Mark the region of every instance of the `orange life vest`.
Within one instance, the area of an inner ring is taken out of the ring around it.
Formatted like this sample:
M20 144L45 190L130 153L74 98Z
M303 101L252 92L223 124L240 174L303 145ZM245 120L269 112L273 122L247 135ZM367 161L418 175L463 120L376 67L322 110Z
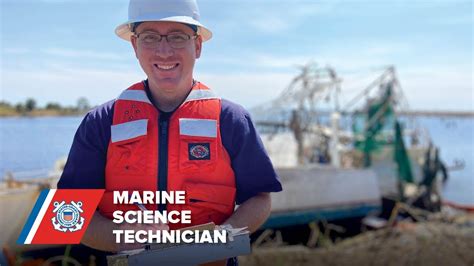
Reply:
M186 204L169 204L165 207L168 211L177 210L191 210L192 225L210 222L221 224L232 214L235 206L235 180L229 156L221 141L219 121L221 109L221 100L213 94L211 90L201 83L196 82L188 96L178 109L168 119L157 111L147 96L143 82L139 82L124 91L115 102L110 142L108 146L105 176L105 193L98 210L105 216L111 218L114 210L138 210L135 205L113 205L113 191L186 191ZM170 224L170 229L177 229L191 224ZM160 209L154 204L144 206L150 210L163 210L163 204Z

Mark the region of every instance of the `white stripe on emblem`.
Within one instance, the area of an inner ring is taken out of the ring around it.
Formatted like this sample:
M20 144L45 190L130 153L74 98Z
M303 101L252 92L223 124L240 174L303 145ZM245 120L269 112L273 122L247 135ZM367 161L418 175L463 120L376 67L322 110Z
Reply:
M179 125L180 135L196 136L201 137L209 137L216 138L217 134L217 121L210 119L199 119L183 118L179 118Z
M50 189L40 210L36 218L28 235L25 240L25 244L30 244L34 237L36 233L51 202L56 192L56 189Z
M151 103L147 96L145 91L141 90L124 90L120 95L117 100L129 100L143 102L151 104Z
M142 120L137 120L120 124L112 125L111 128L111 142L114 143L116 142L134 138L139 136L146 135L147 133L147 127L148 119L140 119Z

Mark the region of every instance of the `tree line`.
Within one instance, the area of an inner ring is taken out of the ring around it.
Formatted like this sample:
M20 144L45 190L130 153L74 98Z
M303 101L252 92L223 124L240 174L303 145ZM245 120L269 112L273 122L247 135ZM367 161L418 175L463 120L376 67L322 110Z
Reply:
M23 102L12 104L6 101L0 101L0 116L12 116L21 115L30 116L28 115L35 116L58 115L77 115L82 114L90 110L91 106L88 101L86 97L81 97L77 100L75 105L63 106L56 102L49 102L43 107L39 107L36 100L32 98L28 98Z

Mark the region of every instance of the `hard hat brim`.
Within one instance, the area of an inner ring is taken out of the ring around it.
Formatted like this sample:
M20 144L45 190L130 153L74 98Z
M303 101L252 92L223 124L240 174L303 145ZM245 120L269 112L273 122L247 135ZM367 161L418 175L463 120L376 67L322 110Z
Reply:
M203 42L207 41L212 38L212 32L198 21L186 16L174 16L170 17L157 19L149 18L151 19L130 20L120 25L115 29L115 33L121 38L127 41L130 41L130 39L133 34L130 29L129 24L139 22L153 22L153 21L157 22L161 21L166 22L175 22L188 24L198 26L198 30L197 34L203 37L202 38Z

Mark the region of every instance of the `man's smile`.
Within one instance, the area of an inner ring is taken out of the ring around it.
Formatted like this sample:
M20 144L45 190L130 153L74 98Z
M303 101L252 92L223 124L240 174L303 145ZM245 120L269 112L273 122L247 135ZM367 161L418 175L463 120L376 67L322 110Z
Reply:
M179 63L174 63L176 64L154 64L155 67L160 70L171 70L179 66Z

